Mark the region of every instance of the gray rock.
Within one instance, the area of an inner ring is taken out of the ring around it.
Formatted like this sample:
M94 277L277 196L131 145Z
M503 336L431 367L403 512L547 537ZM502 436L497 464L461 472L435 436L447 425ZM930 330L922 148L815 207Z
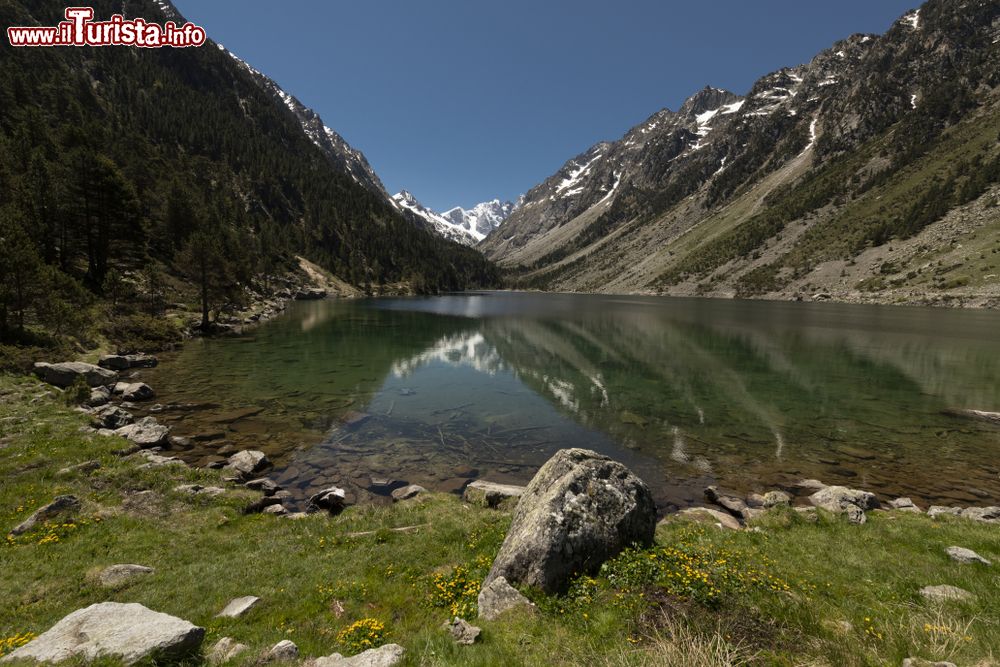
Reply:
M258 478L249 481L244 484L247 488L263 493L266 496L273 496L282 488L275 482L268 478Z
M23 522L10 531L12 535L20 535L27 532L44 523L62 515L78 512L82 506L79 499L72 495L63 495L57 497L51 502L41 507Z
M405 655L405 649L397 644L389 644L376 648L367 650L352 657L344 657L338 653L325 657L314 659L305 663L303 667L395 667L401 663Z
M763 501L763 508L768 509L779 506L790 506L791 502L791 497L787 494L779 490L775 490L764 494Z
M931 661L919 658L906 658L902 663L902 667L957 667L954 663L943 661Z
M138 578L154 573L154 569L145 566L132 564L118 564L107 567L98 574L98 580L101 585L107 588L118 588Z
M196 484L188 484L178 486L173 489L176 492L185 493L193 495L198 495L217 496L225 493L225 489L220 487L213 487L215 486L206 487Z
M953 560L959 563L966 564L980 564L990 566L992 562L984 558L974 551L966 548L955 546L951 546L946 549L947 555Z
M94 427L99 429L104 428L114 430L133 424L135 420L132 414L114 405L106 405L94 411L91 422Z
M206 659L210 664L217 665L223 664L231 660L248 649L247 646L229 637L223 637L216 642L206 653Z
M148 469L169 466L177 466L186 467L187 464L182 460L176 457L169 457L163 456L152 451L142 451L135 455L147 462L137 467L140 469Z
M468 484L463 493L463 499L469 503L491 508L496 508L502 505L514 505L524 493L527 487L500 484L483 480L478 480Z
M931 518L936 518L940 516L954 516L959 517L962 513L962 508L954 507L948 507L932 505L927 511L927 515Z
M122 355L104 355L99 359L98 364L100 367L114 371L122 371L131 368L131 364L126 356Z
M170 430L167 426L159 424L154 417L145 417L133 424L114 430L115 434L126 438L139 447L145 449L164 446L167 442Z
M810 501L814 506L824 509L833 513L846 515L850 523L861 524L866 522L865 511L878 508L879 503L875 495L869 492L847 488L842 486L830 486L820 490L810 496Z
M247 479L270 466L270 462L264 453L256 450L244 450L234 454L229 458L225 469L234 473L240 478Z
M75 658L87 662L106 657L117 658L127 665L147 660L166 661L177 660L197 652L203 640L205 631L184 620L153 611L139 604L104 602L71 613L42 635L3 658L0 662L31 659L39 662L54 663Z
M126 356L130 368L155 368L158 364L158 359L154 356L146 354L131 354Z
M992 506L994 507L970 507L962 510L961 517L987 523L1000 523L1000 507Z
M534 604L513 587L509 583L502 575L488 580L482 587L478 597L478 612L480 617L486 620L494 620L509 610L520 607L534 608Z
M284 662L289 662L297 660L299 656L299 650L296 644L289 640L282 640L273 646L266 654L265 660L269 662L275 661Z
M746 499L746 503L749 507L754 508L762 508L764 505L764 496L758 493L749 493Z
M330 487L315 494L309 498L307 506L308 510L313 511L319 511L323 510L333 513L337 513L343 510L346 505L346 494L345 490L337 487Z
M683 509L677 512L677 516L698 522L708 522L717 525L722 528L732 530L740 530L742 527L738 519L727 512L705 507L693 507Z
M92 388L90 397L84 404L86 407L95 408L101 407L108 404L111 399L111 394L110 390L103 386Z
M56 474L57 477L65 477L80 472L91 472L101 468L100 461L95 460L88 461L61 469Z
M715 486L708 486L704 492L705 496L708 501L721 507L734 516L742 519L746 519L746 511L748 507L743 499L733 494L722 491Z
M444 623L443 628L449 632L457 644L464 645L473 645L481 633L481 629L468 623L463 619L456 617L452 621Z
M816 523L818 520L818 513L816 507L794 507L793 510L801 516L805 520L810 523Z
M949 585L938 585L934 586L928 586L919 590L920 594L925 598L932 601L958 601L967 600L973 598L973 594L963 589Z
M279 504L272 504L262 509L262 513L267 514L279 516L284 516L289 513L287 509L283 505Z
M486 581L502 576L512 583L535 586L548 593L563 592L574 574L596 571L604 562L632 544L648 545L652 543L656 525L656 508L648 487L623 465L595 452L581 449L566 449L558 452L539 470L526 489L514 513L511 525Z
M914 513L922 513L922 510L908 497L901 497L890 501L888 503L891 508L899 511Z
M304 287L295 293L294 298L297 300L321 300L327 298L327 292L325 289L314 287Z
M144 383L132 383L127 386L122 393L123 399L127 401L146 401L155 398L155 393L151 387Z
M118 373L91 364L80 362L65 362L53 364L41 362L34 364L34 373L43 381L56 386L64 388L72 386L78 377L82 377L87 384L92 388L117 382Z
M237 618L244 615L261 602L260 598L253 596L245 596L231 600L221 612L215 617L220 618Z
M413 484L397 489L391 492L391 496L394 502L409 500L427 492L425 488L419 485Z
M814 479L807 479L799 481L795 485L796 487L804 489L820 490L825 488L829 485L827 485L821 481Z

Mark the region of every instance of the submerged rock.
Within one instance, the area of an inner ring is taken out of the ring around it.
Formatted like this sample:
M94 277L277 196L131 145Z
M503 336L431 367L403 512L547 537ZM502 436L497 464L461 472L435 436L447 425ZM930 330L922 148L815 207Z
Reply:
M177 660L196 653L204 638L205 630L179 618L153 611L136 603L103 602L71 613L42 635L3 658L0 662L32 659L39 662L55 663L75 658L88 662L101 658L115 658L128 665L147 660L163 661Z
M509 531L486 579L487 583L501 576L511 583L535 586L548 593L563 592L573 575L596 571L604 562L632 544L651 545L656 525L656 508L648 487L623 465L595 452L581 449L566 449L558 452L539 470L526 489L515 511Z

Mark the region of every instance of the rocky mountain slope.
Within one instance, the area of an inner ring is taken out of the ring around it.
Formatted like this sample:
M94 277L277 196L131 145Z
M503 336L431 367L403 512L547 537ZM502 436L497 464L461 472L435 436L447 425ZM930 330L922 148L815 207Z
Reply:
M421 204L410 192L404 190L391 198L399 209L413 214L426 223L429 229L450 240L470 246L478 244L491 232L499 227L519 205L508 201L502 202L498 199L481 203L468 210L456 206L443 213L438 213Z
M524 204L479 246L509 271L516 286L566 290L892 301L955 299L985 305L1000 300L997 253L1000 248L1000 192L1000 5L986 0L933 0L900 18L885 35L854 35L832 46L807 63L763 76L744 97L710 87L695 94L677 111L661 110L617 141L600 143L566 163L557 173L527 193Z

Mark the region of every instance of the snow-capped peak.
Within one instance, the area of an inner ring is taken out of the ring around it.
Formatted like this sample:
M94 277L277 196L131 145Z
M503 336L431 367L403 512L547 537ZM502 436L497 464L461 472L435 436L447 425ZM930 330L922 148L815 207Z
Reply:
M421 204L410 192L404 190L391 197L399 208L409 210L429 223L434 231L452 240L468 245L475 245L503 223L518 205L507 201L502 202L498 199L481 203L468 210L456 206L442 214L434 211Z

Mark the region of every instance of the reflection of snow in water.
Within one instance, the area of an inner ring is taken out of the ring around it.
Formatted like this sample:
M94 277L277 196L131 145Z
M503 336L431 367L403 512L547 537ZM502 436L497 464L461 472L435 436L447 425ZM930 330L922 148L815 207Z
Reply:
M600 407L607 407L609 404L609 395L603 383L603 379L599 373L589 378L593 384L600 393L602 397Z
M699 424L704 425L705 423L704 410L700 407L696 407L699 419Z
M680 430L678 427L674 427L673 432L674 440L671 455L671 459L680 463L689 463L689 458L685 450L685 442Z
M575 413L579 411L579 401L574 399L573 395L574 391L574 386L568 382L554 378L550 378L543 375L542 379L548 389L563 406Z
M445 336L426 350L407 359L398 361L392 365L391 371L395 377L405 377L431 362L439 362L454 366L468 366L478 371L492 375L506 368L506 364L493 346L489 344L481 333L476 332Z
M777 445L775 455L776 459L781 459L785 443L781 433L775 430L774 433Z

